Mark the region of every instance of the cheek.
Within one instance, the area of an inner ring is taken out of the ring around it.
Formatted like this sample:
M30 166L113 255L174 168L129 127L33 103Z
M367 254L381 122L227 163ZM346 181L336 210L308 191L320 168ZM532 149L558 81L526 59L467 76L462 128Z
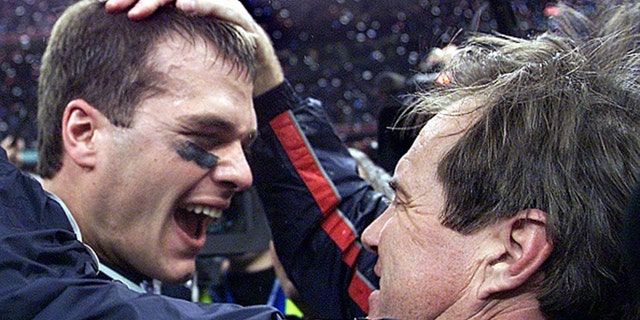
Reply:
M420 216L410 220L405 217L398 218L388 224L384 235L388 242L385 247L388 255L385 267L390 269L391 274L384 274L383 278L390 275L389 280L415 287L417 291L425 291L425 283L437 284L442 283L450 283L453 288L461 274L460 267L464 265L466 260L466 254L463 250L461 236L453 231L442 226L436 218L431 216Z
M418 225L402 216L396 215L387 222L383 230L380 242L380 257L382 264L386 271L383 275L383 281L388 280L394 282L394 286L403 283L412 282L421 277L434 254L432 244L425 239L425 235L431 232L426 227Z
M464 253L456 244L459 240L456 235L445 229L434 218L434 222L422 219L420 224L396 223L395 226L389 225L388 244L386 248L389 252L387 259L383 261L385 270L381 282L381 308L384 313L396 316L401 315L410 318L428 318L441 312L453 304L460 292L465 288L468 277L464 271L468 262Z

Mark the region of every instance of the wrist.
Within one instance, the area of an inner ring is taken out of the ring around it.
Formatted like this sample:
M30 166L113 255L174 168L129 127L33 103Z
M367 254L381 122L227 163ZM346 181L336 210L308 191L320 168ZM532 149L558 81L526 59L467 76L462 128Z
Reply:
M254 82L253 96L258 97L273 89L282 84L284 80L284 76L282 70L278 64L278 68L266 68L271 71L266 72L262 71L266 75L259 75ZM260 74L262 70L258 70L258 74Z
M271 120L281 113L289 110L301 103L301 99L295 92L287 80L283 78L281 82L254 99L254 104L258 119L258 127L268 126Z

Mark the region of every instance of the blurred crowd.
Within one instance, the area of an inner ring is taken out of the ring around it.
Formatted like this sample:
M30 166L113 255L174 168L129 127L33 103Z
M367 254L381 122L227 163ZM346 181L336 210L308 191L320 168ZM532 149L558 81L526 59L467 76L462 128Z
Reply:
M522 301L531 302L534 308L525 307L534 311L531 314L542 317L547 310L564 311L565 307L553 309L555 306L549 303L543 307L538 308L538 299L526 292L540 283L547 284L547 274L553 272L566 276L566 280L573 280L570 273L571 268L566 268L561 264L558 268L553 268L561 259L552 255L548 264L551 267L541 266L553 251L558 252L558 257L564 257L562 250L571 251L572 246L563 243L574 243L572 236L575 232L569 232L577 229L573 226L556 226L551 218L549 223L550 231L546 231L547 213L538 208L537 198L546 201L543 191L537 191L534 201L527 194L530 190L521 190L522 195L517 192L494 195L493 190L517 190L510 185L511 181L503 181L491 175L485 179L485 172L496 176L516 176L517 174L505 175L502 170L493 169L496 164L504 164L512 173L520 173L522 167L534 178L530 180L544 180L545 194L547 185L551 195L565 190L582 190L581 185L566 184L574 189L556 183L559 179L550 172L547 184L545 179L537 178L545 173L537 171L539 160L530 157L530 154L544 154L538 151L525 150L522 146L530 142L536 143L541 136L541 150L549 153L549 164L559 163L556 150L545 148L550 142L566 138L568 130L558 130L557 137L548 137L544 132L556 133L548 128L557 128L553 123L550 125L546 121L554 118L559 124L564 122L557 115L565 115L567 119L579 118L583 114L571 113L572 109L592 110L580 103L567 109L567 103L550 103L548 108L539 108L539 97L558 97L575 90L569 90L575 83L568 75L576 73L571 63L558 63L562 50L558 50L554 56L552 53L541 62L535 60L535 54L527 54L518 58L527 68L533 66L532 73L537 76L531 81L532 85L523 78L514 77L519 80L499 82L494 91L488 86L488 91L479 91L468 95L487 104L487 123L501 120L502 112L510 115L516 102L518 107L531 106L533 117L524 118L524 123L535 129L539 127L548 131L524 130L522 135L510 135L508 139L497 135L480 135L474 123L473 126L460 131L469 131L470 139L477 139L476 142L488 137L487 146L493 146L492 138L499 144L502 142L502 150L514 150L512 157L507 152L494 152L491 148L486 160L482 152L473 153L471 146L477 145L473 140L466 141L467 133L442 160L435 161L433 158L452 147L433 138L447 137L447 139L459 135L460 132L450 132L453 125L447 126L447 121L458 126L458 121L474 113L461 108L468 107L460 102L461 116L452 121L449 111L458 109L447 109L437 114L433 125L435 134L431 137L428 130L419 136L410 151L406 152L416 137L410 125L404 132L394 126L399 115L411 104L411 99L421 103L417 105L426 108L439 106L436 94L432 101L429 94L422 97L407 95L415 91L430 91L430 85L449 84L451 89L460 84L457 89L463 92L465 88L465 79L474 86L490 76L483 74L477 78L467 77L460 70L483 70L490 74L493 67L503 66L511 61L507 53L504 56L506 60L480 61L476 64L470 60L453 64L456 68L440 70L441 65L451 58L453 52L458 49L458 35L472 30L490 34L492 31L513 36L511 38L500 38L505 42L513 41L515 46L516 39L524 44L511 51L519 53L535 46L528 43L538 41L536 44L552 43L561 37L539 40L539 37L533 37L547 28L554 30L554 22L547 25L546 17L556 15L567 7L556 7L550 1L516 0L510 1L368 0L293 1L293 0L244 0L244 3L267 31L268 37L260 32L260 37L269 45L269 37L275 42L277 57L281 60L288 81L282 83L282 78L277 81L278 87L272 87L266 93L255 94L254 104L260 125L260 139L256 143L250 158L244 149L235 144L234 154L249 162L230 161L225 164L245 170L245 174L219 180L223 186L229 187L228 200L230 201L232 192L239 192L233 199L231 206L223 214L222 209L216 209L213 204L203 204L205 201L196 198L205 193L196 186L185 193L176 204L171 204L165 213L175 221L185 243L205 238L204 234L209 235L205 245L204 241L191 247L201 246L203 250L190 250L194 260L197 254L196 275L187 274L190 280L185 284L183 274L173 275L173 270L144 270L151 259L146 260L130 272L110 267L109 255L102 251L98 253L107 263L96 266L92 272L106 270L113 273L106 276L108 279L101 280L119 280L121 278L132 283L140 292L158 293L200 302L232 302L240 305L267 304L294 318L315 317L316 313L344 314L344 310L322 310L309 308L315 302L315 305L343 306L341 302L348 301L347 312L369 312L369 302L373 305L371 315L384 315L389 304L382 303L384 298L386 301L401 301L402 300L381 294L385 290L400 290L393 293L404 295L407 290L403 287L407 281L401 277L378 285L375 281L382 279L382 262L373 267L376 262L374 254L380 254L381 262L386 254L393 259L393 255L409 257L405 254L412 246L391 246L396 243L387 239L400 239L398 243L416 238L406 237L407 234L400 222L405 222L395 217L398 210L414 213L422 213L414 208L424 208L432 203L423 204L412 198L411 193L427 187L434 195L438 190L440 182L448 189L443 189L447 194L457 190L458 185L482 186L469 192L469 198L461 198L460 203L470 203L477 194L487 194L485 203L478 201L478 211L490 206L497 208L485 217L478 214L477 221L468 220L468 223L478 223L461 226L469 229L455 229L442 221L441 226L461 233L444 241L453 245L440 245L447 248L457 248L460 243L460 250L448 252L435 260L450 263L448 258L466 250L479 252L477 242L482 245L482 254L491 267L485 270L496 270L498 272L482 281L482 293L477 295L478 299L493 299L493 295L508 304L514 301L518 305ZM87 39L100 39L100 35L111 34L100 29L88 36L80 32L69 32L70 29L53 32L51 44L60 43L60 35L80 35L74 38L74 45L65 42L60 47L73 49L65 51L75 53L90 49L82 54L76 54L81 62L71 67L48 69L48 65L55 65L46 58L51 56L49 53L41 58L50 31L51 25L63 8L75 1L39 2L35 0L3 2L0 12L8 18L0 20L0 87L2 100L0 105L0 140L7 153L7 160L28 170L37 160L32 150L36 147L36 103L38 74L41 59L42 63L41 85L64 83L52 75L64 74L66 70L82 69L84 66L92 65L92 61L84 61L82 58L92 57L92 53L110 53L111 50L99 50L108 47L108 43L92 47L87 45ZM80 152L76 159L76 153L70 152L72 158L57 167L54 161L46 161L50 153L41 153L42 159L50 167L47 171L40 168L39 172L43 174L43 185L54 190L50 195L36 193L59 204L59 218L64 218L63 212L70 223L69 227L75 227L73 241L82 240L78 226L62 199L80 200L80 197L69 197L74 194L66 184L72 187L85 183L96 188L85 192L89 196L100 195L103 198L105 189L115 195L111 198L119 201L118 195L127 193L118 188L109 188L110 179L113 176L119 179L121 174L93 164L109 163L109 152L82 153L82 148L72 149ZM215 168L219 159L224 159L192 141L173 143L168 150L164 144L157 153L162 156L166 152L170 153L167 159L179 158L197 165L189 169L200 170L193 184L199 186L203 182L208 183L208 179L200 179ZM92 137L95 131L83 135L77 128L94 130L94 127L82 121L87 114L93 120L93 114L102 116L103 111L93 111L93 106L79 98L73 104L73 115L63 119L63 137L69 137L82 141L84 137ZM161 101L148 104L154 107L162 106L170 112L147 111L152 109L144 109L144 117L126 132L133 137L147 137L146 133L156 130L154 126L146 124L164 123L167 119L171 119L171 114L176 109L170 104L177 99L174 96L167 96L165 102ZM128 187L136 188L149 197L161 199L166 187L174 182L170 178L158 179L159 174L149 174L144 170L138 175L124 175L128 180L136 182ZM158 150L128 148L136 153L121 152L129 157L112 157L113 159L119 158L121 163L116 161L113 167L129 169L128 165L121 165L134 157L129 156L141 154L140 161L133 161L135 165L140 164L153 157L157 165L157 172L170 173L178 177L182 166L174 166L172 161L158 161L154 152ZM273 117L266 121L260 112L271 111L276 103L282 102L271 98L284 96L290 98L285 101L287 109L282 111L296 125L287 127L300 131L276 131ZM331 199L338 207L333 211L333 203L329 212L324 211L324 203L320 204L314 192L322 188L310 188L298 194L292 192L301 189L287 185L297 186L301 180L307 186L306 178L310 172L317 178L313 182L329 191L336 197ZM293 144L287 145L281 142L297 140L315 160L315 153L322 154L318 159L322 166L318 172L315 166L300 166L292 160L289 150L301 150L302 148ZM600 232L593 232L595 230L608 230L607 227L613 224L601 226L600 219L584 220L593 224L589 225L593 242L602 240L602 248L609 244L618 244L618 239L600 237ZM463 57L494 57L484 50L500 43L497 40L482 42L480 37L476 46L468 48L478 49L475 51L464 51ZM244 93L240 95L247 100L246 103L234 103L233 108L227 108L224 114L236 112L243 117L240 111L252 111L250 87L243 87ZM422 291L423 282L410 283L407 287L414 291L405 295L410 298L408 304L399 303L396 312L407 312L404 310L409 304L414 304ZM138 66L138 63L122 63L119 61L131 61L130 59L119 59L106 55L102 59L93 59L100 62L115 65L109 71L127 70L124 66ZM69 84L73 88L77 83L90 83L95 74L107 75L106 79L121 82L126 76L113 76L113 72L86 72L83 79ZM494 127L503 132L520 132L523 127L518 119L505 117L504 128L499 125ZM104 91L94 95L100 97L108 95L109 92L127 92L127 90L120 90L116 82L114 89L100 82L85 92ZM495 274L502 275L505 269L502 264L511 264L513 267L509 272L519 267L522 271L516 271L515 275L509 274L510 283L496 290L492 285L498 283L504 285L505 281ZM144 33L141 37L136 37L126 45L119 45L120 51L138 57L141 50L132 50L130 47L141 39L155 39ZM414 172L426 172L425 177L434 177L444 169L454 168L445 172L444 182L414 179ZM192 107L199 104L197 101L207 101L208 95L196 96L184 104L184 109L190 111L189 108L210 110L209 106ZM211 74L194 72L183 77L174 77L183 80L187 77L201 80L200 85L211 84ZM106 19L106 26L110 28L118 24L110 20L113 17L105 16L101 3L90 3L94 12L100 12L100 16ZM45 126L56 122L38 117L42 128L40 138L45 133L45 147L47 142L55 146L55 142L46 140L46 134L56 130ZM135 228L127 229L129 223L125 215L113 215L122 222L119 226L131 234L147 236ZM144 205L139 205L135 193L131 196L131 213L144 218L143 211L137 208L147 209ZM513 251L496 253L488 249L502 246L495 246L498 237L501 244L507 243L515 248ZM515 210L512 207L520 208L520 205L513 205L513 194L523 199L525 209L517 209L517 215L508 216L504 212ZM274 174L272 169L282 164L279 161L293 164L292 173L282 172ZM587 13L594 3L590 1L567 1ZM318 240L332 243L331 250L336 252L315 252ZM606 281L625 284L626 274L621 272L619 279L617 274L611 277L602 272ZM583 144L575 142L568 147L561 145L560 151L577 149L589 156L592 152L584 152ZM456 211L443 219L465 219L470 216L467 209L460 210L461 216ZM409 267L406 270L417 270L412 264L422 267L424 264L422 259L409 258L408 263L402 263ZM154 66L178 61L182 52L175 52L164 61L156 62ZM103 233L97 232L96 239L110 243L112 228ZM615 50L628 45L628 41L621 42L621 47L607 46L611 52L616 52L625 57L630 57L624 50ZM550 94L555 78L563 81L557 83L568 87L559 89L562 94ZM268 146L266 141L276 142L275 147L285 151L283 159L273 156L274 146ZM536 83L548 86L544 90L521 92L514 89L535 87ZM212 134L197 132L179 132L179 136L207 137ZM129 29L111 38L115 41L137 34ZM156 25L146 31L170 25L169 20L149 20ZM609 55L600 60L587 55L580 61L609 62ZM104 214L99 201L95 209L88 205L87 212ZM107 159L107 161L86 160L82 155L93 157L94 153ZM85 25L76 30L92 29L88 25L94 24L96 19L84 19ZM95 104L100 106L119 106L123 104L108 101ZM177 87L190 88L193 85L185 81L176 81ZM449 206L449 202L438 202L442 199L426 199L435 203L436 206ZM180 67L186 70L193 66L193 60L186 60ZM567 181L578 181L566 173L570 170L559 170L563 172L558 177L565 178L565 174L568 176ZM50 105L64 105L59 103L48 103L45 95L41 103L45 109ZM338 283L339 294L326 294L337 288L330 287L332 282ZM567 81L563 75L557 76L555 71L564 72L563 67L568 66ZM189 119L196 119L201 122L204 117L195 111ZM392 279L393 268L386 267L385 271L387 279ZM151 218L158 209L149 205L149 213L146 218ZM580 259L586 258L578 256L569 262L584 266ZM516 292L511 302L510 299L503 299L511 289ZM344 152L340 139L348 143L350 153ZM562 207L565 203L551 201L550 208ZM317 221L322 220L322 232L309 233L308 230L319 230ZM135 221L146 227L155 225L142 219ZM482 221L496 218L499 223L484 225ZM538 272L537 268L549 268L540 270L542 282L530 272ZM604 292L600 297L608 295L605 290L591 290L584 286L586 292ZM604 75L610 74L607 69L585 69L590 75L595 74L589 70L602 70ZM461 177L477 176L475 182L469 183ZM157 196L148 191L155 191L153 188L146 188L158 182ZM311 270L308 265L297 264L299 258L300 261L313 261ZM492 205L492 199L506 199L498 204L502 207ZM344 262L353 274L353 277L345 271L340 261ZM621 76L628 76L627 69L635 70L634 68L617 68L624 71L620 73ZM215 219L208 229L205 224L211 222L200 213ZM316 287L318 278L331 280L320 284L320 289ZM172 77L181 71L172 69L166 74ZM289 271L293 270L291 278L284 274L285 264ZM578 215L590 211L579 205ZM193 16L185 16L177 21L195 20ZM255 185L249 178L249 169L253 170ZM394 200L389 207L382 195ZM587 31L579 25L569 24L577 29L576 31ZM324 119L322 110L324 107L331 119ZM403 162L395 169L401 155L406 154ZM102 187L98 180L103 177L108 187ZM591 247L582 244L576 247L584 249L586 253ZM247 45L250 42L239 36L240 44ZM301 202L299 208L288 206L289 203ZM150 248L161 253L165 248L160 246ZM28 236L23 237L27 243L37 243ZM559 289L554 289L558 297L566 297ZM333 135L332 124L335 124L339 137ZM589 182L583 184L599 185L604 189L604 183ZM119 206L106 206L107 209L114 208L116 211L126 211L119 208ZM74 60L68 57L58 58L57 62ZM250 137L254 133L238 134L240 138ZM464 253L458 265L466 266ZM481 259L468 255L468 261L480 261ZM492 97L500 97L500 102L493 105ZM125 17L126 25L138 25ZM333 262L339 262L340 268L330 268ZM85 223L91 219L78 219L80 222L85 222L84 227L93 223ZM606 289L627 287L618 285L607 286ZM216 151L224 149L218 145L209 149ZM299 97L314 97L325 103L313 99L298 99ZM393 183L389 174L397 170ZM226 75L219 76L222 81L230 81ZM295 309L290 313L286 304L289 303ZM271 61L278 61L269 49ZM310 285L304 281L313 278L316 281ZM18 218L25 215L19 210L15 212ZM571 101L589 101L590 99L567 99ZM517 38L532 37L532 41L525 41ZM595 88L609 88L607 85L594 85ZM310 214L307 208L321 209ZM328 297L335 299L333 303L325 303ZM452 288L463 284L453 281ZM568 37L562 40L576 40L578 37ZM185 48L184 42L173 48ZM467 188L459 188L463 197ZM276 244L280 256L276 256L274 249ZM589 297L584 298L585 305L590 304ZM425 256L436 251L424 250ZM74 143L67 143L67 140L62 140L65 147ZM383 230L392 236L382 237ZM132 252L142 248L142 246L134 246ZM11 191L22 192L15 188L5 188ZM548 72L538 72L539 69L548 68ZM217 176L211 174L217 187ZM631 299L620 299L620 305ZM40 185L34 187L34 190L41 192ZM103 202L111 204L116 202L108 199ZM615 267L617 262L614 258L610 264ZM541 74L548 75L549 78L536 77ZM245 112L244 116L253 116L252 112ZM630 122L629 127L633 129L636 122ZM404 197L412 199L410 202L403 202ZM600 250L606 256L610 253L607 250ZM603 262L603 271L610 266ZM581 194L575 197L589 200ZM90 257L95 265L98 263L93 256ZM293 182L282 178L294 177ZM622 77L609 76L616 81ZM400 275L411 274L411 272L399 272ZM483 125L484 117L477 126L480 127ZM381 194L374 194L369 186ZM267 221L268 214L273 234ZM366 245L367 252L359 251ZM558 28L558 34L567 29ZM547 111L562 110L556 114ZM99 227L84 230L97 231ZM428 306L417 312L426 312ZM521 163L521 158L528 161L523 165ZM201 125L201 127L209 129L210 125ZM125 142L138 142L134 138ZM288 195L290 199L281 198L282 195ZM620 202L611 201L613 207ZM470 283L475 285L480 282L473 280ZM428 246L421 246L419 249L429 249ZM358 179L354 178L356 166ZM469 241L469 246L459 240ZM514 104L502 103L503 99ZM541 126L534 120L541 119ZM67 195L58 197L56 192ZM16 228L9 228L8 235ZM50 112L61 116L62 112ZM432 229L437 237L438 229ZM169 284L172 280L181 284ZM217 97L218 93L206 94ZM116 261L114 266L123 267ZM184 184L190 183L186 176ZM91 123L104 124L97 120ZM508 168L509 163L518 163ZM153 262L162 265L165 261ZM254 82L256 89L260 81ZM550 277L549 284L556 278ZM570 20L570 22L580 22L581 20ZM145 243L156 243L156 241L146 241ZM311 278L306 275L315 272ZM581 312L570 310L571 314ZM594 207L593 212L601 213ZM68 21L78 21L71 17ZM235 135L230 140L235 143ZM166 278L156 278L156 274ZM458 276L458 279L465 279L464 276ZM441 283L449 286L446 280ZM461 292L460 288L451 291ZM576 218L571 221L580 223ZM138 253L151 251L139 250ZM279 65L275 71L281 71ZM130 173L123 169L121 173ZM609 307L601 309L607 312ZM50 45L46 52L51 52ZM252 51L248 46L245 51ZM69 94L74 99L76 94ZM564 212L557 216L564 217ZM222 140L224 144L232 143ZM317 150L306 149L318 147ZM122 138L115 133L114 137ZM506 235L504 238L495 235ZM305 242L300 246L298 241ZM310 249L304 246L311 244ZM71 162L71 170L67 164ZM546 232L554 236L546 236ZM385 262L386 266L393 262ZM349 284L345 275L349 276ZM594 314L601 311L595 309ZM503 105L507 112L502 111ZM601 123L611 123L609 120ZM107 126L97 128L112 128ZM93 145L93 140L87 139ZM361 297L369 298L363 301ZM580 307L574 309L589 309ZM296 281L295 288L292 280ZM605 167L598 163L598 167ZM5 182L6 186L13 186ZM501 54L503 51L494 51ZM461 99L454 102L465 101ZM314 118L307 115L318 116ZM297 180L297 175L302 179ZM304 215L299 212L304 210ZM103 234L110 236L101 237ZM463 148L469 149L469 153ZM266 199L263 205L262 199ZM285 203L285 206L277 207ZM550 165L540 167L551 167ZM586 173L590 168L584 170ZM321 124L317 127L314 124ZM413 203L420 203L416 206Z
M341 138L352 146L372 154L378 147L377 136L378 118L384 100L375 80L380 74L401 70L408 80L417 73L432 71L433 65L426 62L433 50L456 42L456 35L462 30L476 30L486 32L500 29L508 19L502 13L505 7L511 9L513 16L509 30L500 30L523 38L545 29L545 16L553 2L541 0L513 0L508 3L500 1L386 0L307 0L303 1L283 0L246 0L245 4L271 35L287 75L295 90L304 95L314 97L326 102L327 110ZM10 135L22 138L27 149L35 148L36 85L40 57L55 17L74 0L9 0L0 2L0 96L0 140ZM593 5L593 1L575 0L566 2L587 11ZM415 74L406 74L407 69Z

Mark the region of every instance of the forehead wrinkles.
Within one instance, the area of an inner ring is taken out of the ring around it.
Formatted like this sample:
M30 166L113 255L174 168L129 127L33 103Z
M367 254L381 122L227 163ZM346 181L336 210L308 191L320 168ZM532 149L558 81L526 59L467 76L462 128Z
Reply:
M188 69L196 71L205 68L219 72L227 76L231 76L244 82L251 83L250 76L245 67L240 65L235 64L224 57L213 43L199 36L197 36L191 40L187 39L183 36L170 33L170 34L158 40L154 45L147 62L150 71L156 73L160 76L159 80L163 80L168 75L174 75L175 71L181 69Z
M152 89L148 93L145 98L149 98L161 95L166 95L171 97L173 105L177 107L187 100L202 93L208 93L207 86L215 86L214 81L208 81L211 76L230 80L224 83L228 86L238 88L237 94L217 96L215 100L208 102L225 103L232 105L237 104L246 100L251 101L246 95L251 93L250 89L253 85L247 72L242 70L231 61L225 60L212 43L200 37L189 40L180 35L161 38L154 46L147 63L147 71L154 75L154 81L151 85ZM203 104L207 101L200 100Z

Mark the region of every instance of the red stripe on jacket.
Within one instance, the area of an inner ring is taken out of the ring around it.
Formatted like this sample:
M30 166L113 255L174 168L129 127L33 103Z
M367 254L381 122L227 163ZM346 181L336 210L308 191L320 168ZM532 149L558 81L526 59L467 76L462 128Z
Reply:
M342 251L342 259L350 268L354 269L355 262L361 248L356 241L357 237L350 225L338 211L339 197L335 192L332 185L321 169L316 158L311 151L290 112L283 112L270 121L270 125L302 180L311 192L323 215L322 228ZM349 294L365 313L369 311L368 298L373 289L354 271L348 290Z

